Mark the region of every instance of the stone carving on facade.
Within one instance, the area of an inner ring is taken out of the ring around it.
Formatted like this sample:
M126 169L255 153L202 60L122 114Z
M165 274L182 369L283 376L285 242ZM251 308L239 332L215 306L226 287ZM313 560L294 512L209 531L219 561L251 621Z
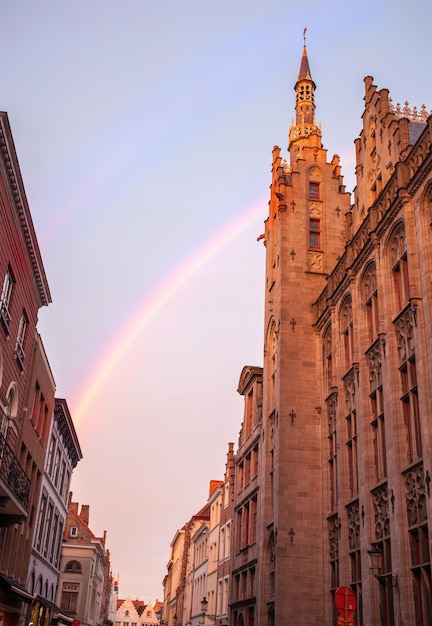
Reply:
M318 272L322 273L324 264L323 263L323 252L309 251L309 270L312 272Z
M384 484L372 491L375 527L375 540L379 541L389 536L390 534L390 529L389 508L387 484Z
M363 282L362 284L364 293L363 298L365 302L371 298L373 294L377 291L377 284L376 267L374 262L370 262L367 267L363 275Z
M338 560L339 556L339 546L340 524L340 520L336 514L328 519L329 527L329 535L330 557L330 561L334 561Z
M427 520L426 497L426 487L423 464L419 464L404 474L407 514L409 526L419 525Z
M348 539L349 547L350 551L360 549L360 518L359 503L357 499L356 501L347 506L348 530Z
M355 409L355 403L356 381L356 369L352 367L346 375L343 380L344 384L345 397L347 414L352 413Z
M414 344L413 331L415 324L415 309L409 305L404 311L394 322L400 365L404 363L414 352Z
M322 214L322 204L319 203L314 201L309 203L309 214L311 217L315 217L320 218Z
M406 250L405 228L402 222L395 230L391 237L390 250L391 262L394 266L398 260L402 257Z
M411 110L408 100L404 102L403 108L400 103L394 105L391 97L388 98L390 111L395 114L399 118L407 118L411 120L411 121L424 123L426 124L428 118L432 113L427 111L425 104L421 104L420 111L415 105Z
M336 417L338 400L338 396L337 392L333 392L326 400L327 408L328 421L329 433L330 436L335 432L336 428Z
M381 384L382 380L382 344L378 339L371 347L366 354L368 360L369 366L369 374L370 388L371 392L375 391Z

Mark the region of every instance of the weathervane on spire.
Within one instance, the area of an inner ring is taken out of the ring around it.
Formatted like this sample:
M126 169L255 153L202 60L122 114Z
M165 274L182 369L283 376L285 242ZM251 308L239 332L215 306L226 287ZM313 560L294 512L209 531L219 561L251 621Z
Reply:
M304 41L304 45L306 45L306 37L307 27L304 27L303 36Z

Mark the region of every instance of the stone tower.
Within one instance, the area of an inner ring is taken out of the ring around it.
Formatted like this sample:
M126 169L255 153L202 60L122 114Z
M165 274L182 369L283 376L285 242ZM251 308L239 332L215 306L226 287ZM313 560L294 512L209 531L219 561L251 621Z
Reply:
M315 85L312 78L305 44L295 88L296 93L295 118L289 132L288 159L283 158L279 146L273 149L272 175L268 217L263 236L266 252L265 311L263 387L263 435L260 451L259 527L261 532L260 543L257 619L258 624L322 624L325 613L323 594L316 591L329 586L323 563L323 537L328 531L323 522L323 500L328 481L322 474L323 456L327 457L328 438L321 414L322 399L331 391L322 389L319 338L313 326L313 305L326 284L326 277L343 253L350 230L350 195L345 191L338 155L329 162L321 138L321 131L315 120Z

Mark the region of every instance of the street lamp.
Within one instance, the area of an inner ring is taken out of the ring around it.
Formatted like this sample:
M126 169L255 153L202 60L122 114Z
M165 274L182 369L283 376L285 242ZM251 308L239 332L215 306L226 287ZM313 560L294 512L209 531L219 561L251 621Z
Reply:
M397 588L398 584L398 579L397 575L393 576L392 574L380 574L382 567L382 555L383 553L380 547L376 544L372 544L371 548L367 551L369 563L369 568L380 583L381 584L393 588Z
M208 602L208 601L205 596L204 596L201 601L201 607L202 615L204 618L207 610Z

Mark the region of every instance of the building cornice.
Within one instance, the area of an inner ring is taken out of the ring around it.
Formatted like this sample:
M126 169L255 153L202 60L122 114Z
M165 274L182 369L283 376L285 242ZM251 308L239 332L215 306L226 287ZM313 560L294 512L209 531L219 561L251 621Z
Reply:
M15 211L18 226L23 238L35 280L39 302L39 307L48 305L52 300L33 223L30 212L18 161L7 113L0 111L0 164L4 177L5 187L8 192L11 206Z

